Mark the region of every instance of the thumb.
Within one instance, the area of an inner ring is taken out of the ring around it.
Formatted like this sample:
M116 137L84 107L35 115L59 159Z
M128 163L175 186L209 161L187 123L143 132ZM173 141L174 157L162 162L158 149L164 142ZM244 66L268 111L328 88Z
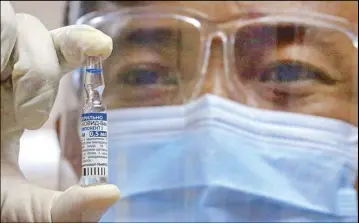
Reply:
M76 185L70 188L60 195L55 201L52 207L51 212L53 222L98 222L104 213L118 200L119 196L119 189L115 185L107 184L105 185L98 185L87 187L83 187Z

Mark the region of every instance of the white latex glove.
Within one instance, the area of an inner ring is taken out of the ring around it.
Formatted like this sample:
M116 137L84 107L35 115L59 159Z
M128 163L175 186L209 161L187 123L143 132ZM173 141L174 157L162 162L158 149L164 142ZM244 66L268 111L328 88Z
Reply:
M98 221L102 215L119 197L119 189L113 185L102 185L83 188L79 186L75 186L64 192L48 190L29 183L20 171L18 163L19 140L24 128L35 129L41 127L48 117L57 93L58 84L62 75L73 69L82 65L86 55L91 56L101 55L105 59L112 53L112 39L99 31L89 26L72 26L60 28L49 32L40 21L32 16L24 14L15 14L9 2L1 0L1 221L12 222L63 222L67 221L76 222L89 222Z

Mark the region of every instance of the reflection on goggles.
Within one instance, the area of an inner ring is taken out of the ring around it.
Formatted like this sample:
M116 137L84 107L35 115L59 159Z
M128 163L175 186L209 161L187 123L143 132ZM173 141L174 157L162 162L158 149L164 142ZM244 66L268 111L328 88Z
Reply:
M357 65L357 50L353 44L353 40L345 33L330 26L319 26L312 24L282 20L267 22L259 21L233 23L220 30L227 38L222 35L211 35L204 31L204 27L174 17L147 15L138 15L124 16L117 20L112 18L96 25L102 31L111 35L114 40L114 48L112 56L104 62L107 83L105 99L111 108L124 107L158 106L163 105L179 104L220 88L226 97L241 103L261 108L333 117L348 120L348 114L352 114L357 96L357 87L354 83ZM118 21L127 21L120 25Z

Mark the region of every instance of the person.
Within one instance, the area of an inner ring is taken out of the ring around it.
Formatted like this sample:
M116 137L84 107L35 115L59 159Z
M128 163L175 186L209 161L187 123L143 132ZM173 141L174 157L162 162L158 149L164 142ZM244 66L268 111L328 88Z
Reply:
M101 55L105 58L109 56L113 48L111 38L99 31L89 26L77 25L60 28L49 32L39 20L29 14L15 14L10 3L6 1L1 1L1 222L67 222L98 221L102 214L119 198L119 189L114 185L103 185L84 188L77 186L70 188L64 192L48 190L30 183L21 172L18 164L19 140L24 128L31 129L38 129L47 119L57 92L58 84L61 76L82 64L85 56Z
M112 37L114 44L113 54L103 63L106 86L102 100L109 110L109 159L110 181L121 188L121 198L101 219L105 222L325 222L357 222L357 197L354 189L357 173L357 32L357 2L246 2L236 1L205 2L195 1L182 2L130 1L126 2L104 1L87 2L69 3L68 22L79 24L90 24ZM62 114L60 129L63 149L68 152L79 178L82 174L80 141L74 123L82 124L78 118L81 106ZM73 74L73 93L82 101L81 71Z
M110 36L114 41L113 53L104 63L106 86L103 99L109 110L109 160L110 182L121 187L121 197L101 220L109 222L270 222L357 222L357 197L354 186L357 175L357 32L354 28L358 17L357 2L229 2L178 1L164 2L133 1L131 3L99 1L85 7L69 7L69 23L89 24ZM72 121L71 125L64 125L67 145L79 139ZM71 112L63 118L78 119L78 112ZM74 91L81 92L79 80L75 78Z

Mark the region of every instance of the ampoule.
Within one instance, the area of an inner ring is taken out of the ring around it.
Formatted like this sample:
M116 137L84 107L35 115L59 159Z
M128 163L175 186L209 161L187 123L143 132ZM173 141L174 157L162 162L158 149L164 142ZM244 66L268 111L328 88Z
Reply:
M102 101L102 95L105 87L103 74L101 57L88 57L86 66L84 68L85 75L84 80L84 87L86 94L86 101L82 109L81 122L82 153L82 170L81 185L84 186L107 183L108 179L108 149L107 126L107 116L106 107Z

